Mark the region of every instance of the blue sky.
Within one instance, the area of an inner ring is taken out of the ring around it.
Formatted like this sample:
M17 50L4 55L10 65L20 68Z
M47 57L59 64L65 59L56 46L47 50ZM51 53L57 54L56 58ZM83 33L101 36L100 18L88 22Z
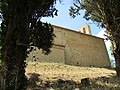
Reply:
M81 26L88 25L91 27L92 34L95 36L102 37L100 38L105 38L104 34L105 29L98 27L97 24L93 23L95 22L85 20L83 17L84 15L84 11L79 12L82 14L80 15L75 18L74 19L69 16L69 10L70 6L74 5L71 3L73 3L72 1L74 0L63 0L63 1L60 5L59 1L56 5L57 10L58 8L58 16L56 16L53 18L42 18L43 23L44 22L51 23L51 24L66 28L74 30L78 30ZM109 48L111 44L110 41L105 41L105 43L107 48L108 54L109 52L109 56L111 59L115 59L111 56L111 53L110 48Z
M80 15L75 18L74 19L69 16L69 10L70 6L74 5L72 4L73 2L72 1L74 0L63 0L63 1L60 5L59 1L56 5L56 6L58 10L58 16L56 16L53 18L42 18L42 21L45 22L51 23L51 24L59 26L66 28L68 28L74 30L78 30L81 26L88 25L91 27L92 33L93 35L97 35L100 31L101 30L103 29L99 27L98 28L96 23L95 25L92 21L88 21L83 18L84 12L85 11L81 11L81 15Z

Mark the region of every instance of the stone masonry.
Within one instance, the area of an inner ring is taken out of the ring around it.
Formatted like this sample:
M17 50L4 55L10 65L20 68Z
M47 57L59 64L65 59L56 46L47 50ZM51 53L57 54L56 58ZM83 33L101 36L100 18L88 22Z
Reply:
M84 66L89 66L104 67L108 67L110 66L110 62L106 48L105 44L103 39L96 37L91 35L91 31L89 26L84 26L80 28L79 32L77 31L75 31L64 28L57 26L53 26L54 28L54 32L56 36L55 38L53 47L51 49L52 52L48 55L43 55L41 52L41 50L32 51L27 59L29 61L33 60L32 59L32 56L35 55L35 59L36 57L37 61L44 62L52 62L63 63L71 65Z

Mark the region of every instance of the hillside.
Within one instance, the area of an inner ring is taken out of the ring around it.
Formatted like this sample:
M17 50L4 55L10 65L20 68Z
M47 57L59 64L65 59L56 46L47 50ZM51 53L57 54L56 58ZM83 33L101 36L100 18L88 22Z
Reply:
M66 65L62 64L52 63L29 63L26 69L26 74L28 78L29 79L28 84L29 85L28 90L120 90L120 81L115 76L115 71L113 70L103 68L87 67L82 67Z

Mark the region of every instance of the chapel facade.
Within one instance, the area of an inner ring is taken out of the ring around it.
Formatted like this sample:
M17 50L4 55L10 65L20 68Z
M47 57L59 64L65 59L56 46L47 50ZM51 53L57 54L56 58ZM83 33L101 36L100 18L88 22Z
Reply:
M51 49L52 52L48 55L46 55L42 54L41 50L32 51L27 59L28 61L32 61L32 58L34 54L37 60L37 61L42 62L49 62L62 63L72 65L83 66L87 66L104 67L110 67L110 62L109 58L104 41L104 39L93 36L90 29L90 26L84 26L79 29L79 31L75 31L68 29L62 27L56 26L53 25L54 31L54 33L56 36L54 40L54 44L52 48Z

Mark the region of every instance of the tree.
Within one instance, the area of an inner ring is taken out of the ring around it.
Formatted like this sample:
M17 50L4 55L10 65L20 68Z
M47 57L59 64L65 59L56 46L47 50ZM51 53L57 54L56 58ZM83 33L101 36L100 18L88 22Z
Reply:
M0 0L0 9L3 17L1 26L2 32L0 32L1 46L2 46L1 51L2 64L4 73L5 81L5 83L4 90L25 90L26 88L26 82L27 80L25 74L25 69L26 65L25 61L28 54L29 53L33 50L33 46L35 46L42 50L44 54L49 54L50 52L50 48L52 47L54 35L53 33L53 29L51 25L46 23L43 23L40 21L42 17L53 17L57 12L56 7L55 9L54 5L56 2L56 0Z
M74 7L73 5L70 9L70 15L73 17L77 16L79 13L79 11L84 9L85 11L84 19L85 17L87 20L91 20L98 23L100 26L106 28L109 33L109 35L107 35L108 39L110 40L112 44L112 48L113 54L115 58L116 66L116 72L118 77L120 77L120 10L119 12L120 4L120 0L74 0Z

